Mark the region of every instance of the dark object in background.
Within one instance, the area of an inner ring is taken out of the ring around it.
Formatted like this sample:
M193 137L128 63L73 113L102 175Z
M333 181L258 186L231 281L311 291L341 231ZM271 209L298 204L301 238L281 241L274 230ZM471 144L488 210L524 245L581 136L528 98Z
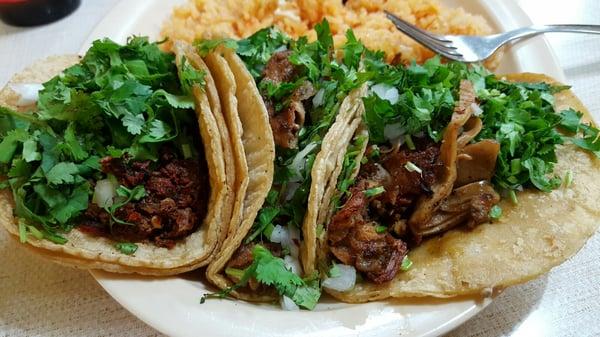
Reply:
M72 13L80 4L81 0L0 0L0 19L7 24L17 26L33 26L45 24L58 20Z

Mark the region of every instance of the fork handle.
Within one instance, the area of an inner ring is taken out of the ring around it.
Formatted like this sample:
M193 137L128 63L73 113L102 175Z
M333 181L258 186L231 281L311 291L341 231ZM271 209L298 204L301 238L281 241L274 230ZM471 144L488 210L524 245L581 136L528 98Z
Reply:
M584 33L591 34L600 34L600 25L592 25L570 24L557 24L555 25L534 25L529 27L525 27L510 31L499 35L503 40L508 41L535 36L540 34L552 32Z

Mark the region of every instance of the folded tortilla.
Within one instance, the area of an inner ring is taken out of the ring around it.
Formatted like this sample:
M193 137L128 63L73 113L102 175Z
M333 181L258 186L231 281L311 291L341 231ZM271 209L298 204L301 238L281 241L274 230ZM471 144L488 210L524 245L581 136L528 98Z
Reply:
M461 295L490 294L511 285L522 283L537 277L563 262L576 253L597 229L600 221L600 209L596 206L600 193L600 161L592 154L568 144L557 147L558 162L555 168L555 175L564 176L569 169L573 174L573 183L568 187L561 187L549 193L529 189L519 193L517 206L507 199L500 202L504 215L497 221L480 225L473 229L460 228L451 230L440 236L432 237L409 252L409 257L413 262L412 268L405 272L399 272L393 280L384 284L376 284L364 281L357 283L353 289L343 292L326 289L332 296L345 302L356 303L392 298L429 296L436 297L449 297ZM555 109L560 111L570 107L584 113L584 119L591 121L590 115L576 96L569 89L555 94ZM311 260L303 261L323 270L331 265L327 251L327 238L321 238L305 245L315 247L316 251L310 254ZM316 232L317 225L325 225L331 215L331 195L326 194L317 216L318 220L305 229L305 239L314 237L306 233L312 231ZM543 82L558 84L555 80L543 75L525 73L505 76L508 80L518 82ZM341 152L339 146L325 149L320 155L324 157L345 151L349 143L348 137L344 137ZM340 169L334 169L334 174L328 178L322 177L320 190L336 184ZM335 164L339 168L342 163L339 159Z
M242 242L250 230L259 210L264 202L271 187L274 173L275 146L269 122L268 113L253 79L242 60L233 51L224 50L207 55L205 60L213 76L219 80L221 88L220 92L221 100L227 102L229 118L232 143L239 141L243 144L243 151L233 151L237 162L244 162L246 166L240 165L248 179L240 185L244 187L237 190L236 199L240 198L242 202L240 217L231 219L229 234L226 239L220 251L216 253L214 260L207 268L207 279L221 289L234 285L223 273L225 266ZM231 295L245 300L262 301L272 300L272 296L253 293L246 293L239 291L233 291ZM236 113L240 124L235 119Z
M171 249L163 248L150 243L137 243L139 249L132 255L125 255L114 248L114 241L109 238L90 235L75 228L63 236L69 241L62 245L29 237L26 246L35 253L61 264L84 269L101 269L113 272L153 275L171 275L195 269L208 264L224 239L233 202L228 199L232 196L233 186L233 179L228 179L226 173L232 170L225 164L233 162L229 137L215 97L216 90L213 79L207 74L205 88L195 85L193 89L198 122L209 174L210 193L206 216L196 231L180 241ZM43 83L80 60L75 54L50 58L36 63L11 79L9 83L0 93L0 105L17 109L18 95L10 88L10 84L23 83ZM9 189L0 191L0 224L18 240L19 235L17 221L13 216L14 202ZM202 63L194 62L194 57L184 45L180 45L175 50L178 63L184 55L189 59L192 65L201 70Z

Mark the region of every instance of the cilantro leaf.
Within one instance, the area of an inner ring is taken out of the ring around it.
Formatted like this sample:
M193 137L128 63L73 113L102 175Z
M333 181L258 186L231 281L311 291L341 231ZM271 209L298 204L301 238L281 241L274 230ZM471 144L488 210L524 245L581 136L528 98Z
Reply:
M75 181L75 177L79 171L77 165L71 162L62 162L55 165L46 175L48 182L49 183L54 185L67 184L73 183Z
M201 87L205 87L205 72L195 69L189 62L186 57L181 57L181 63L179 69L179 80L181 84L183 91L188 95L192 95L192 88L194 85L198 85Z
M37 161L41 160L41 154L38 150L37 145L38 145L36 140L30 138L23 143L23 158L26 162L30 162Z
M252 278L265 285L274 287L281 296L286 296L293 300L297 305L306 309L311 310L315 307L320 297L321 292L318 279L304 280L287 268L283 259L273 256L269 250L260 245L255 245L252 251L253 263L243 271L227 267L226 274L232 276L239 281L234 285L216 294L206 294L201 298L200 303L204 303L207 298L224 298L232 291L236 289L247 285L248 281Z
M263 69L273 53L277 50L284 50L289 48L290 38L274 27L270 27L258 31L249 37L237 42L237 48L236 52L245 63L248 69L255 79L260 78Z

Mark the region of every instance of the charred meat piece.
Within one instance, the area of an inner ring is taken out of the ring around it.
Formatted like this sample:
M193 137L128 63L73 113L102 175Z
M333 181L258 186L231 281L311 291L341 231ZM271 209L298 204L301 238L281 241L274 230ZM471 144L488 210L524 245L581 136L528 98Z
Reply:
M368 279L378 284L384 283L392 280L399 270L403 259L408 251L405 243L388 233L377 233L373 222L369 221L368 210L369 199L364 192L370 184L367 180L362 180L350 190L351 196L342 208L333 217L327 229L328 241L332 254L343 263L347 265L354 265L357 271L364 272Z
M269 114L271 127L276 145L282 148L293 148L297 147L297 143L298 133L304 123L306 111L302 102L315 95L315 90L308 80L295 90L286 100L287 103L281 111L276 111L276 103L272 101L269 97L263 97ZM291 51L282 51L273 54L266 66L263 72L263 81L269 81L278 84L295 80L298 75L297 68L288 59Z
M436 181L437 174L442 168L442 164L439 159L439 145L424 139L416 142L416 150L410 150L404 147L384 155L378 163L368 163L361 168L360 176L372 182L373 186L384 186L385 192L371 201L372 208L385 223L393 223L406 216L406 212L412 210L417 199L422 195L431 195L431 187ZM422 172L410 171L405 166L410 162L420 168Z
M136 242L143 241L150 241L161 247L171 248L179 240L194 232L205 215L209 189L206 162L194 159L179 159L169 148L164 148L158 161L154 163L147 161L140 162L108 157L101 160L102 168L104 173L114 175L120 184L129 188L143 184L147 195L139 201L132 201L120 208L115 213L116 218L130 224L123 224L113 221L108 213L94 204L90 204L81 221L80 229L93 234L109 236L120 240Z

